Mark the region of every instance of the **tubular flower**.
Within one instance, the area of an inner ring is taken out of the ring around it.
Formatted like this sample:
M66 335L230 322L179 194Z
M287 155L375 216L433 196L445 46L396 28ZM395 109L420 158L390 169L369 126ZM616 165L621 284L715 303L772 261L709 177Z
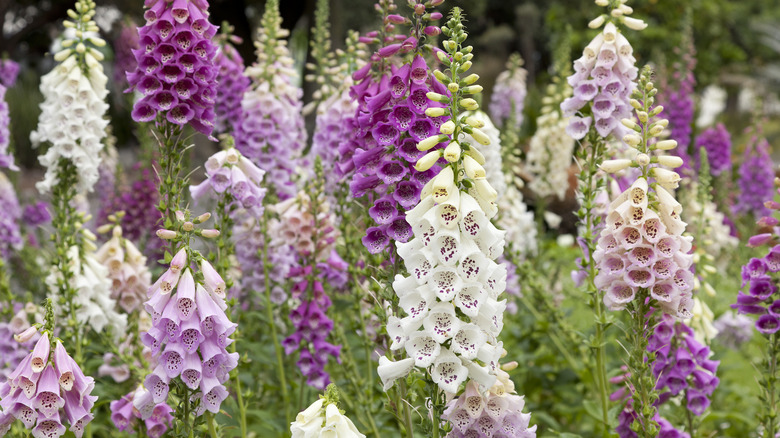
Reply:
M146 265L147 258L140 252L132 242L122 236L122 228L116 224L112 229L111 238L98 249L95 255L98 262L108 270L108 279L112 282L111 289L111 298L116 301L123 311L129 314L135 311L145 299L146 292L151 284L151 274Z
M727 311L714 321L714 326L718 333L716 337L723 345L731 349L737 350L743 344L749 341L753 335L753 321L748 316L736 314L732 311Z
M10 121L8 104L5 100L5 94L7 90L6 86L0 84L0 167L8 168L12 170L18 170L18 167L14 163L14 157L8 150L10 142L10 134L9 127Z
M260 185L266 172L253 164L249 159L245 157L234 147L229 147L225 150L220 151L209 157L205 165L207 179L198 185L189 187L194 200L198 201L208 193L214 195L229 194L237 205L245 212L255 217L262 216L263 208L262 203L267 190Z
M481 153L484 158L485 163L482 165L485 171L485 176L490 184L497 192L499 199L505 196L507 189L507 185L506 178L503 172L502 157L502 147L500 139L500 132L492 122L490 117L483 111L470 112L468 116L479 122L482 126L480 130L486 135L489 140L489 145L485 146L476 141L472 135L464 134L459 141L467 143Z
M249 88L250 82L249 78L244 75L244 63L243 59L232 43L241 44L241 38L231 35L225 34L220 37L220 45L215 59L215 63L218 69L217 78L217 92L215 106L215 132L235 134L242 122L243 111L242 113L241 102L245 91Z
M238 362L238 353L228 353L227 348L233 341L230 337L238 326L229 320L225 312L227 306L225 302L225 282L206 259L191 260L187 248L181 248L172 259L168 269L149 289L149 300L143 304L152 318L152 326L141 338L144 344L150 348L156 364L153 371L146 376L144 385L151 393L154 404L164 403L167 399L171 379L178 378L191 390L196 391L194 397L200 400L197 415L202 415L206 410L217 414L221 404L229 395L223 383L229 378L228 373L236 367ZM197 271L190 266L193 261L201 268Z
M511 125L514 129L519 130L522 124L523 120L524 101L527 93L527 83L526 85L527 72L522 66L524 62L518 53L513 53L507 62L506 69L497 76L491 97L490 110L491 117L495 122L498 127L503 128L506 124Z
M770 249L763 258L752 258L742 269L742 289L738 295L736 303L731 306L741 314L748 314L759 315L758 319L755 324L756 329L764 335L769 335L777 332L780 327L780 299L777 294L778 282L776 273L780 271L780 245L776 245Z
M673 154L683 159L682 170L691 171L694 162L688 152L692 137L692 128L694 120L694 88L695 84L694 69L696 65L695 48L692 36L692 30L688 29L684 36L682 59L675 64L671 82L676 88L659 96L659 101L664 107L663 115L669 120L669 138L677 141L678 147L674 150Z
M600 234L594 256L599 272L595 280L597 288L604 290L604 302L609 310L620 310L635 299L640 289L647 291L664 313L685 318L690 318L694 280L693 273L689 270L693 261L693 255L689 253L692 247L692 236L682 236L686 225L680 218L682 207L667 190L675 188L680 178L678 174L660 166L667 161L664 155L649 156L653 149L664 150L668 145L660 141L650 148L644 143L649 137L661 136L665 121L654 122L647 117L657 115L661 107L652 108L653 85L649 83L641 96L637 92L636 97L646 100L637 106L645 111L637 110L642 127L629 120L622 122L635 133L624 136L626 144L633 144L637 152L632 164L641 170L641 176L610 204L606 217L606 225ZM643 81L647 82L648 73L643 72ZM675 143L667 139L669 147L674 147ZM654 197L658 202L649 203L650 197ZM681 159L674 157L673 161Z
M142 96L135 104L131 115L136 122L165 121L178 126L189 124L197 131L210 136L214 126L214 103L216 95L216 81L217 69L214 63L216 47L211 40L218 29L208 21L208 3L204 0L181 0L174 2L163 0L151 0L144 3L148 8L144 14L146 22L138 31L140 48L134 51L136 66L134 71L128 71L127 78L130 85L128 91L137 90Z
M0 381L4 382L28 354L39 337L37 330L30 340L22 339L23 342L19 342L13 337L31 329L30 319L35 317L35 306L30 303L26 306L19 303L13 303L12 307L13 315L9 322L0 322Z
M267 179L271 184L280 199L286 199L295 195L296 191L293 179L300 155L306 144L306 132L302 113L302 89L294 84L297 74L293 67L293 62L284 39L289 33L286 29L282 29L278 1L268 1L258 33L258 39L255 43L257 50L257 61L245 70L245 74L251 81L249 89L245 91L241 104L242 111L241 122L235 133L236 147L242 154L267 173Z
M529 426L531 414L522 412L524 408L524 397L516 394L514 385L504 369L498 368L496 383L484 394L480 393L479 387L474 381L470 381L466 386L464 393L449 402L442 418L452 424L453 428L446 437L451 438L477 437L481 438L500 437L512 437L535 438L537 425ZM510 364L516 367L516 362Z
M139 50L140 39L136 24L128 19L122 21L119 36L114 42L114 71L113 78L115 82L124 86L128 86L126 72L134 71L137 66L134 51Z
M338 182L342 179L339 171L340 149L343 143L350 141L353 128L354 116L357 109L357 103L351 98L349 88L343 91L331 94L328 98L321 102L317 108L316 125L312 141L311 155L321 157L326 179L325 189L327 193L333 193ZM351 86L352 82L351 78L346 78L345 82Z
M567 132L576 140L584 138L592 123L600 136L605 138L611 133L617 138L622 138L627 131L620 121L630 116L631 110L629 98L636 85L634 82L638 73L631 45L618 29L616 23L622 22L625 26L635 30L640 30L646 26L642 21L627 17L627 11L623 11L618 17L605 20L603 16L591 23L595 29L606 21L602 32L595 37L585 48L582 57L574 62L574 74L567 79L573 90L573 96L562 101L561 108L564 117L571 117ZM590 116L574 116L590 102Z
M172 408L165 403L155 403L150 391L140 385L136 390L110 403L111 419L119 431L131 431L140 427L139 420L143 421L146 433L151 438L161 438L170 427L173 421Z
M20 68L18 63L10 59L2 59L0 62L0 84L7 88L13 87L16 81Z
M32 431L32 435L37 438L55 438L66 434L66 423L77 438L81 438L88 423L92 421L93 416L90 412L98 396L91 396L94 386L94 379L84 375L79 366L69 355L59 340L51 342L48 331L45 331L33 349L0 386L0 434L6 434L14 419L20 420L25 428ZM64 412L67 422L63 421L62 412Z
M40 87L44 100L40 105L41 109L37 129L29 134L32 144L50 143L51 147L38 160L47 169L44 180L35 185L41 193L50 192L59 179L58 172L60 159L70 160L76 166L78 177L77 191L81 193L91 191L97 181L100 152L108 121L104 117L108 107L104 100L107 94L106 84L108 80L100 62L104 56L93 47L88 48L80 52L74 49L66 49L56 55L54 60L63 61L42 78ZM84 11L74 26L82 31L81 37L69 41L72 47L80 47L101 45L105 42L97 37L98 27L91 19L95 12L93 3L80 3L86 5Z

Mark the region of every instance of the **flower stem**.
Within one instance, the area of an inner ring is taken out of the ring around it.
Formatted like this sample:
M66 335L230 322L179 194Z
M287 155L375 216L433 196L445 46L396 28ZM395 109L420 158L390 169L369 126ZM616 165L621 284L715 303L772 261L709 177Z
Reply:
M272 267L269 260L268 248L269 238L267 226L269 219L267 210L263 210L263 214L262 229L264 240L262 247L262 255L264 275L265 302L266 316L270 328L277 361L277 373L282 393L282 397L285 408L285 418L287 424L291 423L290 402L285 373L283 350L278 338L277 328L274 322L273 308L273 304L271 300L271 287L269 273Z
M653 438L657 436L658 425L654 418L657 410L654 404L658 396L658 392L655 388L656 384L651 368L656 353L647 352L648 339L647 338L648 332L653 326L653 309L649 306L648 290L641 287L631 313L631 322L633 326L627 334L630 341L629 362L629 369L631 373L629 380L630 384L633 388L633 406L636 416L632 427L642 438Z
M761 385L764 389L764 393L765 399L768 404L766 407L766 411L762 417L761 421L764 427L763 438L774 438L777 432L778 426L777 420L778 414L777 398L778 362L778 354L780 351L780 336L776 333L769 335L769 342L767 356L765 375Z

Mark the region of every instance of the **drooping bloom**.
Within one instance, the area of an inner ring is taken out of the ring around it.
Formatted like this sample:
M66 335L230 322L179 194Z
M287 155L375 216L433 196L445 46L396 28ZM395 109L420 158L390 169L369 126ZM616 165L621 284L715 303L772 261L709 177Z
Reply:
M700 148L704 148L707 152L707 156L710 164L710 171L713 176L717 176L730 171L732 163L731 160L731 136L722 123L720 123L715 127L709 128L700 133L696 140L694 155L698 157L698 152Z
M217 78L217 91L215 107L215 133L235 133L242 122L243 112L241 106L241 102L245 91L249 88L250 82L249 78L244 75L244 63L243 59L232 43L240 43L241 39L234 36L225 36L220 38L220 45L215 59L215 63L218 69Z
M216 81L217 69L214 63L216 47L211 40L218 28L208 21L208 3L204 1L182 1L152 0L145 3L148 8L144 14L146 22L138 31L140 48L134 51L136 60L135 69L126 73L131 90L139 91L141 97L134 105L132 116L136 122L165 121L178 126L189 124L197 131L210 136L214 126L214 103L216 96Z
M144 344L151 349L155 363L153 371L146 376L144 385L150 392L154 403L159 404L167 400L171 379L180 378L182 383L196 392L194 396L200 400L197 415L202 415L206 410L217 414L221 404L229 395L223 383L229 378L229 372L237 366L239 353L228 353L227 346L234 341L229 338L238 326L229 320L225 312L226 306L226 283L206 259L189 260L187 248L182 248L172 259L168 269L149 289L149 300L143 304L152 318L152 326L141 338ZM191 261L200 266L199 272L191 267Z
M95 255L97 261L108 270L108 278L111 282L111 298L116 301L121 309L128 314L135 311L145 299L146 293L151 283L151 274L146 265L147 258L142 254L130 240L123 238L121 226L115 225L112 230L111 238L98 249Z
M365 438L364 434L360 433L349 418L342 414L337 405L338 397L335 393L335 386L330 385L325 395L297 415L295 421L290 424L290 431L292 434L292 438L316 438L330 436L341 438Z
M149 390L140 385L137 389L121 398L110 403L111 417L112 421L119 431L134 430L138 425L138 420L143 421L146 433L151 438L160 438L168 429L171 425L173 420L172 409L165 403L155 403Z
M4 382L28 354L39 337L37 333L30 339L23 342L18 342L13 335L18 335L31 328L29 319L36 316L34 311L36 307L30 303L23 305L20 303L13 303L12 306L13 315L8 322L0 322L0 381Z
M739 169L738 186L740 191L734 209L735 214L751 214L756 218L768 215L770 211L764 205L765 201L772 199L773 192L774 170L773 161L770 155L770 146L766 139L756 134L751 137L746 147L742 163Z
M230 147L212 155L206 162L205 166L207 179L198 185L189 187L194 200L198 201L207 194L219 196L223 194L229 195L238 208L243 210L243 214L249 214L255 217L262 216L263 207L262 203L267 190L260 185L266 172L256 166L235 148Z
M610 133L620 140L628 131L619 121L630 116L631 112L629 98L636 85L633 81L637 78L638 70L635 66L636 60L633 55L633 48L612 21L621 22L631 29L640 30L646 26L642 21L627 17L624 11L620 18L608 20L602 31L585 47L582 57L574 62L574 74L567 79L573 90L573 96L562 101L561 108L564 117L571 117L567 131L576 140L584 138L592 123L600 137L607 137ZM592 28L601 27L605 20L603 15L590 23ZM574 116L590 102L589 115Z
M442 419L449 421L453 428L445 437L450 438L463 438L470 437L489 438L512 437L535 438L537 425L529 426L531 413L523 413L524 405L524 397L516 394L515 387L504 369L498 368L496 383L484 394L480 393L479 385L474 381L470 381L466 386L464 393L449 402ZM516 362L510 365L516 366Z
M19 204L14 186L3 173L0 173L0 255L7 260L12 250L19 250L23 243L20 231L20 220L22 216L22 211Z
M84 54L78 54L74 51L50 72L42 77L40 89L45 100L40 105L41 111L37 129L30 134L31 143L35 146L45 142L51 144L45 154L39 156L39 161L47 170L43 181L35 185L41 193L49 192L58 181L59 160L67 159L75 165L78 176L77 190L81 193L91 191L98 178L98 171L100 152L108 121L104 117L108 107L104 100L107 94L106 84L108 80L99 61L103 56L90 46ZM98 39L95 34L87 39Z
M33 349L18 366L5 382L0 383L0 434L6 434L14 419L18 419L36 437L56 438L62 436L68 430L72 431L78 438L82 437L85 428L93 418L91 411L97 396L91 396L95 381L90 377L84 375L79 366L69 355L59 340L55 341L53 351L48 332L44 332ZM63 412L67 421L63 421Z
M296 85L297 74L293 67L293 61L284 39L289 33L286 29L282 29L278 2L268 1L257 36L257 61L245 70L245 74L251 81L250 88L245 91L241 104L242 111L241 122L235 133L236 148L267 174L266 180L281 200L295 195L296 189L293 181L301 152L305 147L307 135L302 114L302 89Z
M496 79L489 106L491 117L498 127L503 128L507 125L516 130L520 130L523 120L524 101L527 93L527 86L526 82L527 72L522 66L523 60L518 53L514 53L509 58L506 65L506 70L500 73Z

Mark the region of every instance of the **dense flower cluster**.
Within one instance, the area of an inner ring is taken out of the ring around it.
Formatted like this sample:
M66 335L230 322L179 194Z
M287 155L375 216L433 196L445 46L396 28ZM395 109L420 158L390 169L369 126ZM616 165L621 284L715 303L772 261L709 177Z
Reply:
M720 381L715 375L720 361L710 360L711 352L709 348L695 339L693 330L682 322L676 322L672 316L664 315L662 319L648 340L648 351L656 353L653 365L653 373L656 378L656 388L661 392L657 403L661 403L684 392L687 409L696 416L701 416L710 404L710 397Z
M244 74L244 60L231 42L241 43L238 37L225 37L221 43L215 59L215 63L218 69L217 76L217 93L215 107L215 132L220 133L235 133L242 122L243 114L241 104L244 93L249 87L250 81Z
M324 170L324 175L326 179L325 188L326 193L333 193L337 183L342 180L342 174L339 167L340 159L340 150L345 143L349 143L354 128L354 116L357 109L357 103L350 95L349 88L340 93L334 93L322 102L317 108L316 125L312 141L311 154L321 157ZM344 80L351 86L352 80L348 78Z
M398 275L392 286L400 298L400 306L406 315L403 319L392 315L388 321L387 330L392 341L391 350L405 349L410 358L394 363L380 358L380 375L385 385L406 373L384 375L382 369L389 367L404 367L407 373L412 367L431 368L432 379L443 391L456 394L459 386L470 376L486 387L491 387L495 379L494 372L501 350L502 343L496 339L503 326L503 314L507 300L497 301L506 284L506 269L493 261L503 252L504 232L497 229L489 220L493 215L485 212L477 199L468 193L462 192L455 186L452 169L448 166L427 186L428 192L417 207L408 212L407 216L416 238L405 244L398 243L398 253L403 260L410 275L406 277ZM487 365L479 365L478 360Z
M145 3L148 8L144 13L145 25L138 29L140 49L134 50L136 61L134 71L128 71L127 78L131 90L137 90L142 96L134 105L132 117L137 122L166 121L179 126L188 124L201 133L211 135L214 123L214 103L216 96L216 81L217 69L213 63L217 48L211 40L218 29L208 21L208 3L204 1L188 1L170 2L166 0L152 0Z
M23 342L18 342L14 339L14 335L18 335L30 328L30 319L36 317L35 313L36 307L30 303L23 305L20 303L14 303L12 309L13 315L9 322L0 322L0 381L5 381L13 370L19 365L33 347L34 342L38 340L37 334L32 338Z
M119 220L125 237L135 242L139 242L147 238L147 248L159 239L149 239L151 230L155 229L161 219L161 214L157 209L158 193L155 178L150 170L144 169L137 178L130 186L120 190L118 196L114 198L112 202L107 204L100 213L101 223L105 223L108 215L118 211L126 212Z
M115 309L117 303L112 297L112 281L109 277L109 269L98 261L91 242L87 245L92 247L81 249L77 246L70 247L67 256L70 261L69 269L72 275L72 286L76 291L73 301L77 308L75 317L77 322L83 326L90 326L97 334L109 327L115 340L125 333L127 324L127 315L118 313ZM58 282L63 274L55 269L46 278L46 282L51 291L59 291ZM68 306L59 306L58 314L62 314L67 311Z
M191 186L190 189L193 199L197 201L211 191L218 195L229 195L242 210L256 217L262 215L263 208L262 204L266 191L260 184L263 180L265 172L253 164L250 160L246 158L235 148L229 147L228 149L217 152L207 160L205 166L207 179L196 186Z
M526 82L527 72L523 67L523 59L516 53L510 56L506 66L506 70L499 74L496 80L491 97L490 107L490 113L497 126L502 128L510 126L515 130L519 130L522 124L523 120L524 101L527 93L527 86Z
M725 346L734 350L739 349L741 345L749 341L753 335L753 321L746 315L735 314L732 310L724 313L714 321L714 326L718 332L716 338Z
M290 430L292 434L292 438L314 438L330 436L341 438L365 438L365 435L359 432L351 420L342 413L337 406L337 396L333 396L334 391L331 385L325 395L297 415L295 421L291 423Z
M529 256L537 252L537 229L533 211L529 211L527 206L519 189L513 184L508 184L506 193L498 201L499 209L501 213L497 223L501 229L506 230L506 241L511 243L513 250L518 252L521 256Z
M602 30L584 49L583 56L574 62L575 73L567 79L573 90L573 95L562 102L561 107L564 117L571 117L567 131L575 140L582 139L588 131L592 123L600 136L605 137L612 133L617 138L621 139L626 132L620 121L630 116L631 110L629 98L636 85L633 81L637 78L638 70L635 66L636 60L633 55L633 49L629 42L618 30L611 17ZM625 12L631 13L622 1L618 9L623 11L615 21L621 21L630 29L640 30L647 26L643 21L628 17ZM574 115L590 101L592 115L586 116ZM607 15L602 15L590 23L589 27L598 28L605 22Z
M136 24L129 20L126 20L121 23L121 28L118 36L113 45L114 53L114 69L113 78L115 82L123 86L127 86L127 79L126 72L135 70L137 66L134 51L139 50L140 40Z
M780 300L777 295L777 280L773 274L780 272L780 245L776 245L770 249L763 258L752 258L742 269L742 289L738 295L736 304L730 306L742 314L751 314L760 315L755 325L758 331L767 335L777 332L780 328Z
M37 129L30 134L31 142L35 145L48 142L52 146L38 159L47 170L44 180L35 185L41 193L49 192L58 181L59 159L69 159L76 167L79 178L77 188L79 192L91 191L98 178L98 171L100 152L108 121L103 118L109 106L104 101L107 94L106 84L108 80L99 61L103 56L90 47L83 55L83 64L79 59L79 55L73 52L50 72L42 77L40 88L45 100L40 105L41 111Z
M599 270L596 280L596 286L606 291L603 301L610 310L622 309L635 298L639 288L647 289L665 313L688 318L692 303L691 294L695 278L689 269L694 259L690 253L693 238L681 235L686 225L678 218L682 208L663 187L656 187L656 193L661 201L659 212L648 206L648 184L644 178L639 178L631 187L620 195L610 206L605 228L601 232L594 258Z
M29 204L24 207L22 215L22 219L27 227L36 227L47 223L51 221L51 215L49 212L49 205L45 202L39 201L32 204Z
M496 383L484 394L480 393L479 386L475 381L469 381L463 394L449 402L442 418L450 422L454 426L446 438L462 438L471 437L475 438L506 437L535 438L537 425L529 426L531 414L522 412L524 405L524 398L516 394L514 385L505 370L498 368ZM516 362L510 365L516 366Z
M704 148L707 152L707 156L710 164L710 171L713 176L717 176L723 173L728 173L731 169L731 150L732 144L730 135L723 124L719 123L716 127L709 128L700 133L696 140L695 147L696 147L694 155L698 157L698 152L700 148Z
M356 73L358 83L352 87L351 96L357 100L358 108L355 119L357 124L356 149L350 153L355 172L349 185L353 197L373 196L373 206L368 210L375 224L367 229L363 242L370 253L379 253L386 249L390 241L407 242L412 236L412 229L403 214L419 203L422 186L433 178L440 169L437 165L423 171L417 171L413 165L425 154L415 146L422 140L439 133L439 128L448 119L445 115L430 117L425 113L428 108L442 108L442 104L431 100L426 96L429 91L444 94L450 93L438 80L434 79L423 57L418 55L411 63L393 69L390 75L377 83Z
M18 63L10 59L2 59L0 62L0 85L1 85L7 88L13 87L16 81L20 68Z
M173 422L172 409L165 403L155 403L150 392L142 386L139 386L136 391L130 393L117 400L112 401L110 405L112 421L119 431L132 430L141 426L136 420L142 420L147 435L151 438L158 438L162 437Z
M754 217L761 217L769 214L769 210L764 206L764 202L771 199L773 194L774 168L773 161L770 155L770 146L766 139L753 134L746 147L742 163L739 169L738 185L740 192L734 207L734 212L742 215L750 214Z
M0 173L0 256L7 259L11 251L20 249L22 245L22 239L19 222L22 217L22 210L18 202L16 191L13 185L3 173Z
M717 210L717 205L711 200L707 199L703 206L696 194L699 188L698 183L692 181L688 186L688 190L683 192L682 203L687 206L683 216L688 224L688 230L691 234L696 236L700 246L704 247L706 253L716 258L725 251L735 248L739 242L737 236L732 236L730 228L726 222L724 213Z
M79 366L69 355L59 340L55 340L53 352L48 332L44 332L33 349L0 386L0 434L5 435L15 419L21 421L26 429L32 430L33 437L57 438L65 434L66 430L60 410L64 411L70 431L74 433L76 437L81 438L88 423L92 421L93 416L90 412L97 398L91 395L94 385L94 379L84 375Z
M575 144L573 138L567 134L566 129L569 123L569 118L563 116L556 104L571 95L571 89L567 87L557 87L550 85L540 116L536 119L537 129L530 142L526 160L527 170L532 177L528 187L541 198L554 195L563 200L569 186L568 171Z
M145 299L147 290L151 284L151 274L146 264L147 260L131 241L122 237L122 229L118 225L113 227L111 237L97 252L95 256L98 262L108 269L108 279L112 282L111 289L111 296L126 313L131 313L137 309Z
M682 59L676 63L671 82L677 85L676 89L669 91L671 87L663 87L668 91L659 97L659 102L665 107L662 113L669 121L669 138L677 141L678 147L672 153L683 159L682 169L691 171L693 163L688 151L692 138L692 130L694 119L694 89L695 83L694 70L696 63L694 42L689 40L683 48L686 52L682 54Z
M245 74L251 81L250 88L245 91L241 104L242 111L241 122L235 133L236 146L240 152L268 174L266 179L271 185L280 199L286 199L297 194L293 179L300 154L306 145L306 132L302 113L302 89L295 85L297 74L293 67L293 60L283 38L289 33L286 29L282 29L278 3L269 2L257 33L258 39L255 44L257 48L257 61L245 70Z
M167 398L171 379L178 377L189 389L197 391L194 397L200 400L197 413L201 415L206 411L217 413L222 402L229 395L223 383L229 378L228 373L238 365L238 353L228 353L226 348L233 340L229 338L238 326L229 320L225 313L227 306L225 302L226 286L224 281L210 263L204 259L199 259L200 273L196 272L189 265L198 260L189 260L187 248L183 248L172 258L169 268L149 290L149 300L144 304L147 311L152 317L152 326L142 337L143 343L152 350L157 367L145 377L145 386L151 393L154 404L163 403ZM195 274L202 274L203 282L195 280Z
M462 143L466 143L477 150L483 155L485 163L482 165L485 171L487 180L492 187L496 190L499 198L503 198L507 190L507 178L504 174L503 169L503 154L499 131L485 112L479 110L469 114L471 118L484 125L480 129L487 137L489 141L489 145L482 145L472 136L468 134L463 134L459 141Z

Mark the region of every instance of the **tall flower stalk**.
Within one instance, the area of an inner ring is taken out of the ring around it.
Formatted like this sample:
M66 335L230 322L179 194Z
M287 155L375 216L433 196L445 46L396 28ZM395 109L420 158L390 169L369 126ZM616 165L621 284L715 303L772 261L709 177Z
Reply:
M599 165L606 157L606 139L610 134L621 139L626 131L619 120L630 115L629 96L636 86L634 82L637 76L633 49L628 41L618 30L617 25L621 24L631 29L640 30L646 27L644 21L629 17L633 10L622 1L595 0L598 6L608 6L609 12L601 15L587 24L591 28L605 27L585 48L582 56L574 62L574 74L567 79L573 90L573 96L565 99L561 104L562 117L569 117L569 124L566 130L573 139L586 141L576 149L575 157L580 167L578 196L581 207L577 213L581 226L580 234L584 241L581 266L586 273L586 291L589 295L589 305L595 315L595 334L587 341L595 359L594 380L600 402L604 437L608 436L610 427L608 413L609 409L608 386L606 367L605 334L614 321L604 310L603 293L596 283L597 266L594 257L597 247L595 238L603 220L596 213L596 199L606 183L599 173Z

